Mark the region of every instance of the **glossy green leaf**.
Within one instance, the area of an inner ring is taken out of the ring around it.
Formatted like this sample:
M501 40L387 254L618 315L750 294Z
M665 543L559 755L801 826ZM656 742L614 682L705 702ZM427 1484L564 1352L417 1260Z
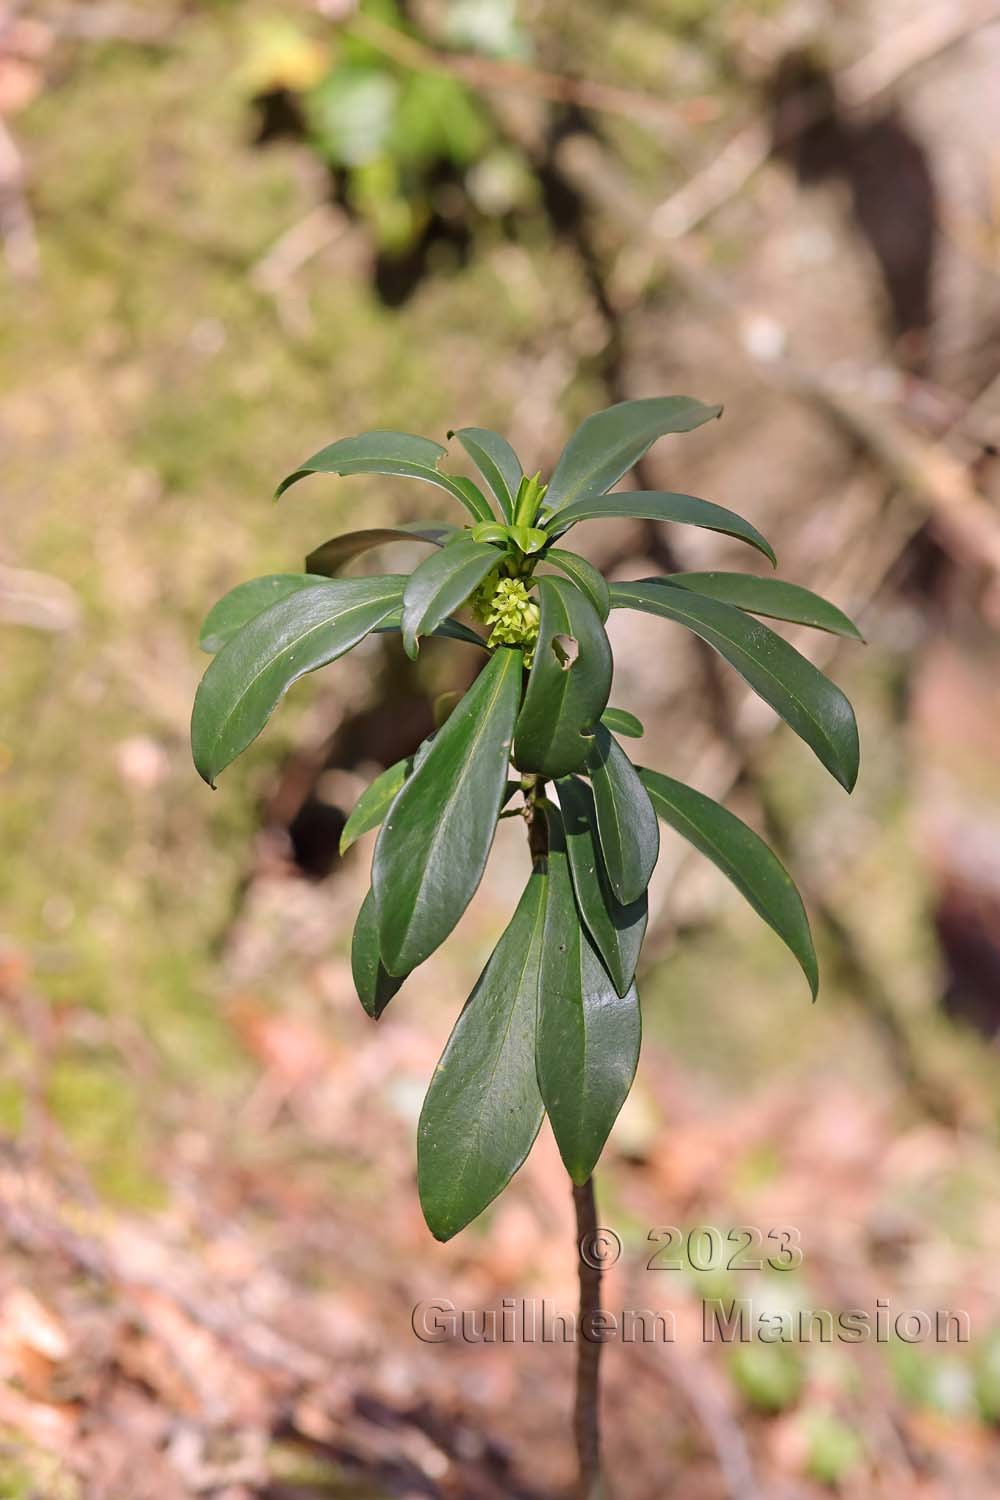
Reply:
M707 796L658 772L642 769L640 775L658 815L719 868L727 876L755 910L784 941L802 967L815 999L818 987L818 969L808 921L799 893L782 864L759 836L731 812Z
M613 667L610 646L600 618L587 597L569 581L556 577L540 576L538 582L540 605L540 629L533 662L515 734L514 760L519 769L558 778L582 767L593 744L593 731L608 701Z
M631 582L611 585L613 608L627 607L647 611L684 625L715 648L743 678L810 747L835 778L850 792L856 782L859 760L858 731L852 707L843 693L791 645L767 627L732 606L664 582Z
M549 535L544 529L522 524L509 526L508 531L511 538L520 551L528 555L540 552L549 542Z
M494 546L469 539L451 545L427 558L411 575L405 586L401 623L404 649L412 659L417 655L419 636L431 633L453 610L460 607L480 582L500 562L500 555Z
M411 771L414 757L408 756L392 765L375 777L359 798L345 824L339 843L339 853L343 856L347 851L363 834L380 825Z
M720 415L723 407L706 405L688 397L665 397L622 402L587 418L569 440L550 479L546 494L546 506L549 513L558 512L582 496L605 493L641 458L658 438L671 433L687 432Z
M259 735L280 699L296 680L344 655L398 607L406 579L396 574L381 577L329 580L299 590L271 605L230 638L210 663L196 694L191 723L192 750L197 770L209 784Z
M275 603L304 588L325 584L325 578L307 573L278 573L250 580L235 587L220 599L208 613L201 627L199 643L203 651L214 654L247 623Z
M549 526L553 537L560 537L573 525L592 519L625 517L686 524L728 535L749 543L776 565L776 557L766 538L751 524L735 513L721 506L688 495L663 492L633 491L585 497L561 510Z
M486 429L467 427L448 435L456 437L476 465L498 503L503 518L510 523L514 518L514 506L523 473L521 463L510 444L499 434Z
M356 437L339 440L320 450L284 479L278 487L275 498L279 498L292 485L311 474L326 473L347 476L357 474L377 474L415 478L434 485L458 499L477 520L494 519L488 503L471 481L441 473L436 466L446 451L442 445L422 437L395 431L369 431Z
M309 573L334 577L349 560L377 546L400 541L422 541L438 547L459 530L449 522L429 522L404 523L397 526L373 528L347 533L329 540L308 555L305 569Z
M471 539L478 543L487 542L506 546L509 539L509 529L507 525L497 522L480 522L471 529Z
M425 760L406 781L381 829L374 851L372 880L379 917L380 947L384 964L391 973L408 973L438 947L453 929L480 882L494 835L497 817L507 781L510 746L520 693L522 662L520 651L501 647L493 656L436 736Z
M379 955L377 917L373 893L369 890L360 909L353 932L351 956L352 977L363 1008L374 1019L378 1020L387 1005L405 981L406 976L392 976L385 969Z
M468 1224L501 1192L529 1154L544 1113L535 1071L535 1034L539 969L548 877L537 869L531 876L512 920L503 934L460 1015L430 1083L418 1126L418 1185L425 1219L436 1239L447 1240Z
M603 575L585 559L572 551L550 547L545 556L545 562L557 568L574 582L581 591L589 598L602 622L607 620L611 607L609 587Z
M812 627L840 636L859 640L863 639L855 624L838 608L806 588L769 577L761 577L735 572L712 571L683 573L666 575L661 581L679 586L739 608L745 612Z
M620 997L582 927L575 901L560 813L552 807L548 811L549 834L548 887L540 973L536 1043L536 1064L539 1087L563 1161L574 1182L580 1185L590 1177L634 1078L642 1036L638 997L634 984Z
M483 637L467 626L457 620L449 618L440 622L430 634L435 637L452 639L486 649L486 643ZM391 612L377 629L375 633L389 633L401 630L402 609Z
M593 798L590 788L578 778L568 777L557 783L570 868L578 909L593 943L600 955L619 995L624 995L633 981L647 922L647 900L645 892L635 901L626 906L620 903L611 888L599 844Z
M629 759L603 723L598 725L587 769L592 785L599 842L611 887L619 901L626 904L636 901L648 886L659 853L659 827L649 797Z
M641 721L634 715L627 711L609 706L601 716L601 721L612 733L632 738L641 738L644 734L644 727Z

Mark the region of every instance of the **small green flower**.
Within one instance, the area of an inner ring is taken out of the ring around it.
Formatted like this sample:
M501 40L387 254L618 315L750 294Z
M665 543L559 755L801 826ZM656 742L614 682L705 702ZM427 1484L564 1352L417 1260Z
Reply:
M494 570L471 595L470 604L479 619L493 627L487 643L490 648L500 645L515 645L525 648L525 665L530 667L538 635L540 615L538 606L529 596L525 583L520 579L506 577L500 578Z

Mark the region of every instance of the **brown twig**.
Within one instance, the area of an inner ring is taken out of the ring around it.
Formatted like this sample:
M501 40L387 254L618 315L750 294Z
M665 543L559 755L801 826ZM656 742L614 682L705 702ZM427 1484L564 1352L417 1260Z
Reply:
M608 1500L601 1473L599 1401L599 1369L602 1344L597 1336L598 1317L601 1307L601 1271L598 1257L586 1252L586 1247L596 1245L597 1217L593 1179L589 1178L584 1184L572 1186L576 1217L579 1285L580 1293L577 1332L577 1358L574 1433L578 1465L578 1500Z
M802 364L781 352L785 334L781 321L760 312L751 317L736 303L728 287L706 269L691 246L679 244L658 230L600 143L578 135L567 138L558 148L559 167L591 202L611 212L634 238L644 238L691 298L712 310L718 328L729 338L734 354L763 382L810 402L859 441L891 480L919 505L940 530L942 543L1000 575L1000 517L978 489L967 467L942 445L905 428L889 401L866 388L887 383L871 377L888 375L890 387L901 387L898 371L859 372L846 379ZM766 323L769 338L765 342L755 337L755 328Z
M485 91L509 91L527 94L549 102L573 105L598 112L617 114L633 120L638 113L671 124L676 135L688 135L683 110L675 101L628 88L545 71L520 63L437 49L367 14L356 14L344 30L363 39L403 66L416 70L444 73Z
M4 121L0 117L0 237L3 241L6 259L12 276L21 281L36 280L39 270L39 255L34 223L26 193L26 176L21 154Z
M1000 0L979 0L963 8L942 7L942 11L919 17L908 26L893 30L888 40L836 74L834 81L836 97L846 111L867 108L898 84L903 77L983 27L1000 19ZM738 131L725 145L713 152L710 162L658 205L651 216L651 227L658 236L678 240L700 226L710 215L735 199L772 157L775 141L766 120L755 120ZM785 145L815 123L826 104L812 104L805 96L795 113L794 126L782 136Z

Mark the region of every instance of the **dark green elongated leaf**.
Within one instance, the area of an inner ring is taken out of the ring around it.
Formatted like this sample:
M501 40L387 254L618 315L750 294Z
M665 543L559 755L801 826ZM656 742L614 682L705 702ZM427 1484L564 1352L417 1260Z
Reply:
M636 716L627 711L613 707L608 707L601 716L601 721L612 733L633 738L641 738L644 734L644 726Z
M387 768L372 781L359 798L345 824L339 842L339 852L342 856L362 835L381 824L397 794L401 789L412 769L414 757L408 756Z
M538 996L536 1063L539 1088L564 1162L573 1181L580 1185L590 1177L634 1078L642 1036L638 997L634 984L620 997L581 927L573 892L560 813L548 809L549 836L548 885Z
M663 492L633 491L601 496L586 496L560 510L552 522L551 529L553 537L562 536L572 525L591 519L628 517L686 524L728 535L749 543L776 565L776 557L765 537L751 524L735 513L715 504L687 495Z
M407 978L389 975L381 961L378 944L377 917L373 894L370 888L357 917L352 939L351 962L354 984L363 1008L376 1021Z
M702 793L657 772L643 769L639 773L658 815L714 863L729 878L753 908L784 941L802 967L815 1000L818 988L818 968L808 921L799 893L782 864L759 836L731 812Z
M377 839L371 876L379 918L380 948L385 966L392 973L410 972L450 934L479 884L489 852L506 783L511 740L520 692L522 659L520 651L502 647L494 652L484 669L437 734L424 762L412 772L393 804Z
M591 601L602 622L607 620L611 609L609 588L604 576L584 558L571 551L550 547L545 556L545 561L557 568L572 580Z
M325 578L307 573L303 574L285 573L273 574L250 580L234 587L213 606L202 624L199 643L203 651L214 654L246 624L273 604L304 588L326 583Z
M415 478L434 485L456 497L478 521L493 519L488 502L471 482L441 473L436 466L446 451L442 445L422 437L395 431L379 430L336 441L316 453L282 481L276 492L276 500L293 484L314 473L329 473L344 476L364 473Z
M538 579L540 606L539 636L515 735L514 761L520 770L537 772L555 778L582 767L593 744L592 733L608 701L613 667L610 648L604 628L591 602L573 584L562 578L543 576Z
M510 523L514 517L514 503L523 473L521 463L510 444L500 435L487 429L467 427L448 435L457 438L478 468L497 501L503 518Z
M439 547L459 529L449 522L428 522L402 523L398 526L373 528L347 533L326 541L306 558L307 573L335 576L346 562L372 548L395 541L422 541Z
M735 572L712 571L665 575L662 581L680 586L731 605L749 613L813 627L837 635L861 641L862 637L856 625L838 608L806 588L769 577L761 577Z
M659 827L649 797L629 759L603 724L598 725L587 769L592 784L599 841L611 886L619 901L625 904L636 901L648 886L659 853Z
M365 833L378 826L384 821L394 800L412 771L423 763L436 736L436 731L423 741L414 754L406 757L388 768L373 780L362 794L347 820L339 841L339 852L341 856Z
M411 575L405 586L401 624L404 649L412 659L417 655L420 635L430 633L456 608L460 607L480 582L500 562L500 553L490 544L468 540L455 543L426 559Z
M587 418L568 441L549 482L544 502L549 513L557 512L582 496L607 492L643 456L657 439L667 434L687 432L720 415L723 407L707 405L688 397L665 397L622 402Z
M473 630L457 620L448 618L442 621L430 634L436 637L452 639L486 649L485 639ZM376 629L376 633L389 633L401 630L402 610L400 609L392 612Z
M628 607L656 614L686 626L712 646L735 667L743 678L810 747L835 778L850 792L856 782L859 760L858 732L853 710L845 695L792 646L767 627L731 606L667 583L632 582L612 585L612 608Z
M619 995L623 997L632 983L647 923L647 900L645 892L635 901L626 906L620 903L611 889L599 844L593 798L590 788L578 778L568 777L557 783L569 862L578 909L592 941L603 961Z
M467 1225L502 1191L528 1155L544 1114L535 1071L535 1034L541 942L545 915L547 876L538 869L531 876L512 920L503 934L460 1015L433 1076L422 1108L418 1130L418 1185L425 1219L435 1238L445 1241Z
M258 736L284 693L298 678L343 656L399 606L405 580L400 574L372 578L325 580L281 599L243 626L212 659L196 694L191 723L192 752L197 770L209 783Z

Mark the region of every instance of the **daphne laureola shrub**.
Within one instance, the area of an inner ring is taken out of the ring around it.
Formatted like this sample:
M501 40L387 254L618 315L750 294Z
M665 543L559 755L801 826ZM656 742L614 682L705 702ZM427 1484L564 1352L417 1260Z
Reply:
M660 819L716 864L792 951L816 996L817 966L806 913L787 871L754 831L714 800L664 774L637 765L621 743L641 739L643 727L632 714L610 706L614 661L605 626L611 609L635 609L685 627L712 646L803 740L848 792L856 780L859 750L854 711L841 691L757 615L860 638L843 612L796 584L734 572L690 572L613 583L563 543L574 526L602 517L637 517L707 528L741 540L775 563L772 547L750 523L725 508L685 494L611 490L659 436L693 430L722 412L690 398L670 397L624 402L588 417L571 438L547 483L526 476L512 447L495 432L472 427L452 433L480 472L481 485L438 468L446 448L423 437L380 430L331 443L284 480L277 495L311 474L374 474L422 479L461 503L470 517L463 527L437 520L353 532L326 542L306 559L305 572L274 574L239 585L217 603L204 623L201 644L214 655L197 693L191 726L195 765L209 784L254 740L293 681L343 656L373 631L398 631L411 659L426 635L449 636L485 654L483 669L435 734L371 783L346 821L341 848L378 826L369 889L355 924L351 966L362 1005L376 1020L410 974L448 938L481 881L499 819L519 797L529 829L530 871L518 906L463 1008L430 1083L418 1127L418 1181L425 1218L435 1237L448 1240L500 1193L527 1156L546 1112L573 1183L587 1182L633 1081L640 1048L640 1008L634 977L647 922L647 887L658 856ZM341 577L343 566L369 549L402 539L431 549L410 574ZM467 605L479 631L455 617Z

